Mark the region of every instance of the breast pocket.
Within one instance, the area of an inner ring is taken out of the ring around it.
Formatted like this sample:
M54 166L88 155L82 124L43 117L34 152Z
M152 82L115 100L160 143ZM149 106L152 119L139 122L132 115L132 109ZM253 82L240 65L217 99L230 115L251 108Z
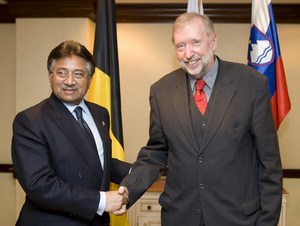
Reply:
M226 137L229 138L233 138L242 136L245 132L249 132L249 128L248 124L245 124L243 125L233 129L231 129L227 131L226 132Z

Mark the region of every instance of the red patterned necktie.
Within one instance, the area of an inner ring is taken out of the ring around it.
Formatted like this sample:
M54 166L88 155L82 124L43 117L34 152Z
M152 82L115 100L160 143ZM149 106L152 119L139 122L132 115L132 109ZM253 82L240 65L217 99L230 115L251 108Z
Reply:
M194 99L196 103L198 108L202 114L203 115L204 115L207 104L207 101L205 93L203 89L206 83L205 82L203 79L198 79L196 83L196 91L194 97Z

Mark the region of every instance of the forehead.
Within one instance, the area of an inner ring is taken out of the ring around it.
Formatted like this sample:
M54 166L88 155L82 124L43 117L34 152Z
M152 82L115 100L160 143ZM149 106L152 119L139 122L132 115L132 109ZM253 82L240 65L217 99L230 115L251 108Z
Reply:
M198 19L194 19L194 20L188 22L178 27L174 30L174 43L183 42L187 41L188 40L199 40L204 38L208 36L207 35L205 31L205 27L202 21Z
M86 61L81 57L75 55L71 55L71 56L61 58L56 60L54 67L55 68L75 69L86 69L86 65L87 65Z

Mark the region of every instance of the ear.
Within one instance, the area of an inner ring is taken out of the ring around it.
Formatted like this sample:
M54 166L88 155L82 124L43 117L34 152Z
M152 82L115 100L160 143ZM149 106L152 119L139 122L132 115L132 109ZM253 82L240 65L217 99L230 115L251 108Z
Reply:
M212 37L212 45L213 51L216 51L217 47L217 35L215 32Z
M51 85L52 73L49 72L48 75L48 79L50 83L50 87Z
M93 79L93 77L89 77L89 87L90 89L90 85Z

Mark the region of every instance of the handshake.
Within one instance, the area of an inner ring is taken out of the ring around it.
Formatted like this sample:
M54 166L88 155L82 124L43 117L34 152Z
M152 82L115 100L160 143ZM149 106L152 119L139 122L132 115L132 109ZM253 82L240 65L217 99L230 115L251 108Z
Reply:
M119 191L107 191L106 194L106 206L104 211L106 212L110 212L117 216L120 216L126 213L126 206L129 202L129 192L127 188L123 186L120 186L118 190Z

